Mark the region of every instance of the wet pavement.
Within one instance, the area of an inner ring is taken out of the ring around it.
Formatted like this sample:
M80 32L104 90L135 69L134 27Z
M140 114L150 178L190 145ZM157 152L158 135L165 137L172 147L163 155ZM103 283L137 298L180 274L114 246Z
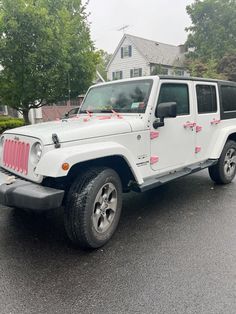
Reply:
M66 238L62 218L62 210L54 211L42 216L33 215L19 210L2 207L0 211L0 313L99 313L103 314L110 313L213 313L236 314L236 182L226 186L215 186L210 180L206 171L204 171L143 194L132 193L125 195L122 217L116 234L105 247L96 251L85 252L71 246Z

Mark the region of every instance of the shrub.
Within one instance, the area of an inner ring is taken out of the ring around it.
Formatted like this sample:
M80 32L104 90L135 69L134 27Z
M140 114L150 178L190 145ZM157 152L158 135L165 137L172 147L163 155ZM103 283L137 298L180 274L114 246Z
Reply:
M12 118L8 116L0 116L0 134L9 129L10 129L18 127L25 125L25 123L23 119L16 118Z

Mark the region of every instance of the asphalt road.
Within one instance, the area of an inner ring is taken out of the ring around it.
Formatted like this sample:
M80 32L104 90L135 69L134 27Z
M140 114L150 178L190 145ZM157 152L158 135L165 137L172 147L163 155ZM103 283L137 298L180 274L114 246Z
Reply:
M73 248L66 240L60 211L50 213L45 217L33 216L18 210L1 207L0 213L0 313L99 313L103 314L110 313L208 313L236 314L236 182L226 186L216 187L208 177L207 172L202 172L185 178L162 187L142 194L133 193L125 196L122 216L117 233L103 249L91 252L86 252Z

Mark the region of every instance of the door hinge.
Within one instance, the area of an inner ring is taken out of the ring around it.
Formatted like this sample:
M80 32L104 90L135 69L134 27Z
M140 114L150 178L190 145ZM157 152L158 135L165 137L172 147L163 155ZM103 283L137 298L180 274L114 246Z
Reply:
M158 162L159 162L159 157L157 156L152 156L150 159L150 164L152 165Z
M195 152L196 154L200 152L201 152L201 148L202 147L199 146L195 147Z
M222 121L218 119L214 119L210 122L212 126L213 125L217 125Z
M159 137L159 132L157 131L151 131L150 134L150 138L151 140L155 139Z

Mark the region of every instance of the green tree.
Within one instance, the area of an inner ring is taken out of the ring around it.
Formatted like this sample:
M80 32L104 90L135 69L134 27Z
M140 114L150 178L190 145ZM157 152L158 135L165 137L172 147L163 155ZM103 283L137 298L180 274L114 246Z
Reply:
M95 52L93 44L91 40L89 27L85 10L86 6L82 5L81 0L0 0L0 63L3 68L0 72L0 96L1 102L18 110L23 113L24 119L28 123L28 113L30 109L39 107L45 104L71 97L75 97L86 90L91 83L96 73L96 67L100 59L99 54Z
M220 61L218 67L218 72L222 73L228 80L235 81L236 83L236 54L231 54L224 56Z
M236 56L236 0L196 0L193 4L187 7L187 11L192 21L192 25L186 29L189 34L186 44L190 51L188 55L187 65L191 75L216 78L228 78L225 71L222 72L222 66L220 66L222 59L229 55Z
M187 66L189 73L190 71L191 76L198 77L210 78L221 79L226 79L226 77L223 73L218 71L218 62L214 59L210 59L207 61L202 61L204 60L197 58L193 58L195 59L187 59L186 64L186 68Z
M192 21L192 26L186 29L189 33L187 42L187 46L193 49L192 56L206 60L210 58L218 60L223 57L226 53L235 52L236 50L236 0L196 0L193 4L187 7L187 11Z
M107 73L106 69L109 62L110 62L112 55L107 52L103 50L99 50L98 52L100 55L100 62L97 67L97 69L101 75L106 81L107 79Z

